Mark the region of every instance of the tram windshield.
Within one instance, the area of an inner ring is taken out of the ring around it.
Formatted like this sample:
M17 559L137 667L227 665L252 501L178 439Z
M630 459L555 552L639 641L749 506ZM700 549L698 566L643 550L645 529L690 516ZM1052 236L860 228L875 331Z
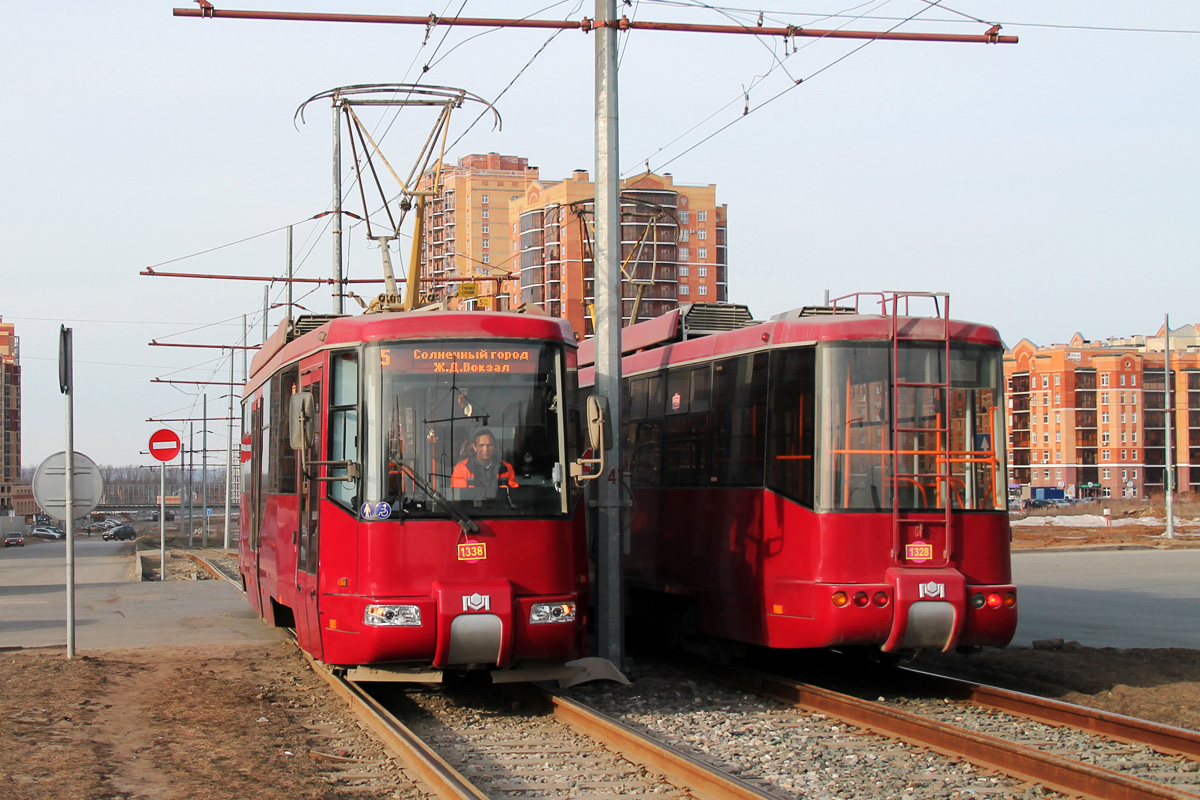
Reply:
M1001 510L1007 506L1003 483L1005 449L1001 354L998 348L952 342L947 373L946 346L942 343L900 343L895 377L891 342L847 342L819 347L821 398L817 429L823 456L817 480L817 507L836 510L891 510L894 503L906 510L939 510L949 505L955 510Z
M523 341L440 341L432 342L397 342L368 345L366 355L365 385L367 398L366 509L366 517L448 517L447 509L432 492L446 499L467 516L503 517L556 515L567 512L565 443L563 433L565 379L561 346Z

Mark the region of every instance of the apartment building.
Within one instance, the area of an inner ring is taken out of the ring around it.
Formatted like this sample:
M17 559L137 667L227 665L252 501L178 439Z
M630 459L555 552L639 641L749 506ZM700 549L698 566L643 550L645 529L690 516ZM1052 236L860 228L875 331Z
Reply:
M1067 497L1144 497L1163 494L1169 426L1176 489L1184 494L1200 490L1200 337L1194 324L1170 331L1170 391L1165 361L1166 328L1153 335L1090 342L1077 333L1068 343L1040 347L1025 339L1005 353L1004 368L1007 389L1009 489L1013 495L1035 496L1047 489L1062 490Z
M27 485L22 487L20 482L21 460L21 375L19 341L14 324L4 322L0 317L0 438L0 513L12 511L22 514L27 513L30 499Z
M448 298L451 307L508 309L527 304L569 320L579 339L594 334L594 185L586 170L576 170L566 181L543 180L527 158L492 153L465 156L455 166L444 169L426 218L426 239L422 252L422 292L430 298ZM672 176L649 173L622 182L621 199L622 257L622 314L624 322L661 315L685 302L726 301L728 293L726 241L727 206L716 204L716 185L676 185ZM422 188L433 189L433 174L422 177Z

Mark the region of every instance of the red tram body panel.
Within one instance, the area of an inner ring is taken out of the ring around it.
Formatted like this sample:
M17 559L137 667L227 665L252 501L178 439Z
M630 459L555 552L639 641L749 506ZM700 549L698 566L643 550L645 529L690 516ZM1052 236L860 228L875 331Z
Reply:
M244 397L243 486L238 562L250 604L270 623L295 627L300 646L327 665L387 669L397 675L463 668L510 670L579 658L583 653L588 591L586 536L580 493L566 478L578 426L576 348L569 326L560 320L512 314L435 312L299 319L291 329L282 324L255 359ZM469 486L456 486L451 473L462 462L472 463L480 479Z
M994 328L949 319L881 314L791 312L764 324L753 322L743 307L700 303L623 330L623 471L633 494L630 549L624 560L630 615L683 614L673 625L694 624L703 635L774 648L874 647L887 652L1008 645L1016 626L1016 588L1012 585L1006 491L1001 341ZM582 385L593 383L593 348L585 341L580 354ZM720 315L738 309L737 323L722 322Z

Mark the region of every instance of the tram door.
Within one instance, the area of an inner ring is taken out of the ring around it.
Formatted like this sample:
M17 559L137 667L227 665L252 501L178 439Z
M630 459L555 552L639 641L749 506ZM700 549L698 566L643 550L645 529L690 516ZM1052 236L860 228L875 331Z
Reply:
M322 395L322 365L317 355L308 365L301 363L300 391L312 393L313 399L313 425L304 456L305 469L297 483L298 500L297 529L297 559L295 577L298 602L296 612L297 635L301 645L317 659L323 658L317 605L319 596L317 580L319 516L319 490L322 483L317 478L322 468L314 463L322 459L320 443L324 435L324 399Z

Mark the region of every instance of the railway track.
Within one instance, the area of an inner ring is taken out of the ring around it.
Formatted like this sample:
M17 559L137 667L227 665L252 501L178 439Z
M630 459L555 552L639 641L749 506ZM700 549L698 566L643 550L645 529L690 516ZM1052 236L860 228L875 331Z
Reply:
M1044 791L1095 798L1200 798L1200 734L1052 701L925 674L903 673L901 687L887 686L894 699L873 701L773 675L711 667L701 668L710 685L691 664L683 674L639 679L638 696L617 690L582 687L579 691L603 707L625 708L621 718L676 741L710 752L715 761L757 777L775 794L807 796L819 785L829 797L855 797L871 786L879 796L1021 796ZM698 698L709 698L714 711L697 711ZM721 738L707 735L705 727L737 734ZM762 703L762 695L780 700L782 707ZM882 673L874 673L877 694Z

